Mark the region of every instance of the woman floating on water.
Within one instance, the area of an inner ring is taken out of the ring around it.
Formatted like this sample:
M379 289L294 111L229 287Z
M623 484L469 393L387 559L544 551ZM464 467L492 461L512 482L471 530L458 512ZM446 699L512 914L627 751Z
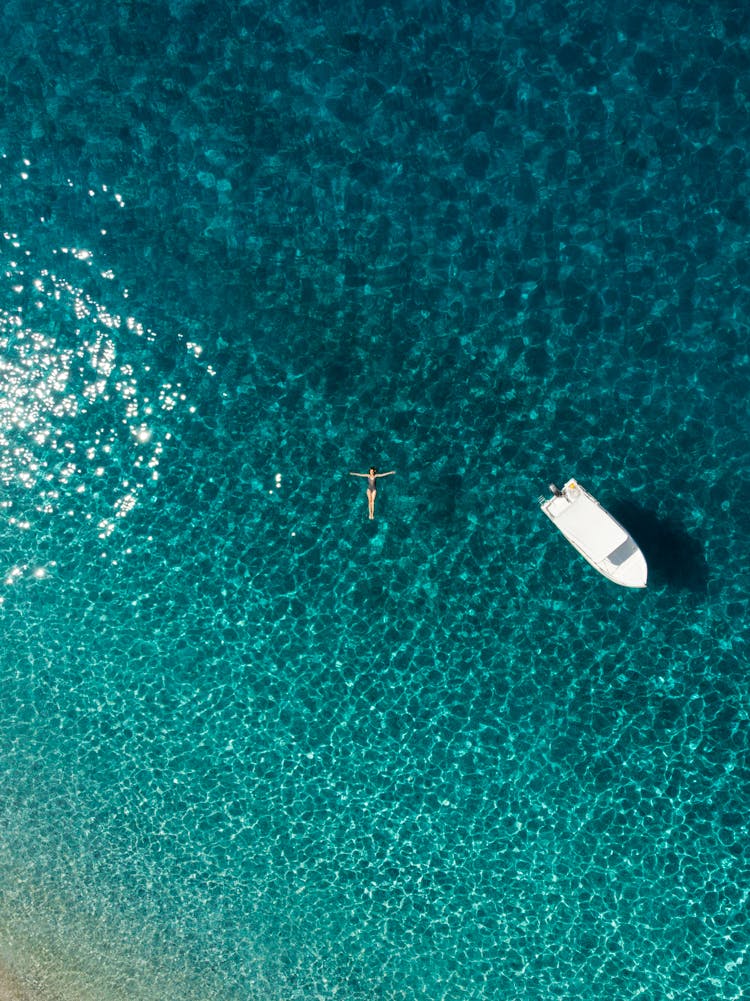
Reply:
M349 475L365 478L368 480L367 487L367 492L369 516L370 520L374 518L374 504L377 491L376 486L377 478L394 475L396 471L392 471L381 473L377 472L376 467L370 467L368 474L351 472Z

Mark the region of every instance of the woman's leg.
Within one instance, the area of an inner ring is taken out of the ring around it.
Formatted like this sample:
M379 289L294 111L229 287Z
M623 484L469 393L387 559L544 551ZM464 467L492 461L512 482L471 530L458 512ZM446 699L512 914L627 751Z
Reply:
M374 507L376 492L375 490L369 490L369 488L367 492L368 502L369 518L372 519L374 518Z

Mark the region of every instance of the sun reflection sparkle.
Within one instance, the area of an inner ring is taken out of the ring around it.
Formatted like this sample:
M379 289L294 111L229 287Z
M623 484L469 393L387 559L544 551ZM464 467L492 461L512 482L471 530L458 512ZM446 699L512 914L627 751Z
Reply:
M188 398L180 383L155 383L150 366L135 367L130 349L132 337L151 344L157 335L136 317L112 310L57 271L35 267L26 259L22 269L18 259L31 257L15 230L3 231L0 250L9 253L0 270L17 299L13 307L0 309L0 486L15 486L32 493L36 512L47 515L70 513L71 498L90 494L96 497L98 535L105 540L135 507L146 484L156 482L165 442L171 437L164 421ZM83 246L60 246L59 264L67 257L89 266L95 254ZM203 351L199 344L183 341L183 348L196 360ZM8 519L20 531L31 527L27 517ZM6 584L26 572L15 567L4 575ZM47 574L43 567L30 572L36 580ZM128 449L122 436L123 425L132 444ZM6 498L0 506L12 509L15 501ZM106 269L101 276L114 281L115 273ZM125 201L116 193L109 195L122 207Z

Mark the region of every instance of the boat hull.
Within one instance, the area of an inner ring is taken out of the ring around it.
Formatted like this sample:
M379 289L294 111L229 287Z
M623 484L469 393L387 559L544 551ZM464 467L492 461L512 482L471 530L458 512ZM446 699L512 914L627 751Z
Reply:
M579 553L601 574L618 585L633 588L646 588L648 572L646 560L635 541L619 522L600 505L596 499L571 478L560 491L554 489L552 497L542 500L541 509Z

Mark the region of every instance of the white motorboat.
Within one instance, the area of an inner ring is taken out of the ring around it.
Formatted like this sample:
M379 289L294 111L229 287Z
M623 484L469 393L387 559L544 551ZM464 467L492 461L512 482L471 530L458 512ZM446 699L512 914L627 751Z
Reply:
M592 566L610 580L625 587L646 588L648 568L643 553L628 532L582 487L573 479L569 479L561 490L551 484L552 496L548 498L540 498L541 508L567 539Z

